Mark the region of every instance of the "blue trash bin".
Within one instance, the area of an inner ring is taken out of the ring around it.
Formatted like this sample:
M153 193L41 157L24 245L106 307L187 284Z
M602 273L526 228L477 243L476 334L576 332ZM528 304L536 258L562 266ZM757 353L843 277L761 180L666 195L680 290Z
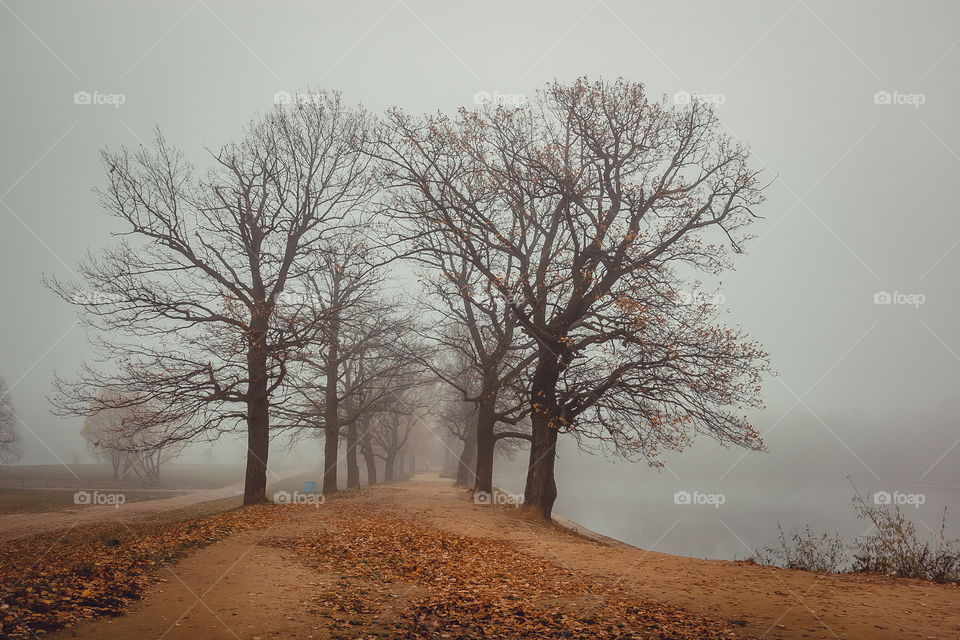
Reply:
M311 493L316 492L316 482L311 481L309 482L305 481L303 484L303 491L306 493Z

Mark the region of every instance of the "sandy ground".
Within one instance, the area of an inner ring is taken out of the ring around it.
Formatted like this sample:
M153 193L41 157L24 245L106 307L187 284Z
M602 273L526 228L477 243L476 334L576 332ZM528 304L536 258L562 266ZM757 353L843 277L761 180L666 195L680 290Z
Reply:
M960 637L960 588L909 580L862 576L836 576L754 566L750 564L685 558L591 540L554 525L532 521L510 508L474 504L467 494L434 476L418 476L410 482L362 490L362 497L390 513L463 535L497 538L571 569L616 580L642 596L659 600L708 616L733 621L745 636L782 639L943 639ZM291 552L256 544L263 536L302 536L323 525L323 507L297 511L296 518L270 529L238 535L196 552L160 576L165 580L155 585L123 618L97 620L51 636L54 640L109 638L238 638L330 638L329 623L309 607L310 594L335 584L339 577L320 574L308 568ZM383 594L388 605L382 615L389 619L391 608L401 608L410 591Z
M326 634L316 635L324 628L308 612L310 591L330 581L329 577L320 576L292 558L292 552L256 544L261 537L278 533L275 528L251 533L240 534L200 550L173 567L160 572L161 581L153 586L143 600L133 606L125 616L114 619L99 619L47 637L54 638L77 638L86 640L163 638L169 640L260 638L323 638Z

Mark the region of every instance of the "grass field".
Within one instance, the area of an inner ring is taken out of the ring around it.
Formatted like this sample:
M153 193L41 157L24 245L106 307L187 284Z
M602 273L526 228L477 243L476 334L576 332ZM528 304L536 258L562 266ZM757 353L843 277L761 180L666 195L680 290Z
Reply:
M24 465L0 466L0 489L36 489L55 488L78 489L127 489L134 490L146 488L134 473L122 480L113 480L111 467L106 464L78 464L74 465ZM243 465L178 464L172 463L162 466L160 483L150 489L186 490L219 488L243 479Z
M10 489L0 488L0 515L6 515L16 513L32 513L58 511L81 508L75 501L76 491L71 489ZM158 491L134 491L123 491L123 499L125 503L167 498L182 495L183 492L162 490Z
M120 493L124 503L170 498L193 490L214 489L241 482L243 478L243 465L216 465L170 464L163 467L160 485L146 488L136 476L120 481L113 480L111 467L100 464L76 465L30 465L0 467L0 516L21 513L38 513L64 511L83 507L75 502L76 491L84 491L91 495L95 491L105 494ZM304 480L321 482L319 473L305 473L271 483L268 489L268 497L272 497L276 491L300 491Z

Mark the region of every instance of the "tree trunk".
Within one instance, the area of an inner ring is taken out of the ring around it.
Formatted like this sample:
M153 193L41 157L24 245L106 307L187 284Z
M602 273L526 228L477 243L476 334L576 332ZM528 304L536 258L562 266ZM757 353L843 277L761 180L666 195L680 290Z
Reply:
M394 473L395 457L392 455L388 455L385 460L385 464L384 475L385 482L392 482L394 479Z
M459 459L456 481L456 485L461 486L473 486L475 482L475 475L474 470L477 446L476 424L471 422L466 431L463 446Z
M494 436L496 393L491 394L484 394L478 406L476 428L476 459L474 491L492 494L493 490L493 470L496 441Z
M325 496L334 493L338 490L337 481L339 438L339 397L338 393L339 371L339 352L338 348L339 334L339 321L335 312L330 325L329 343L325 370L326 378L324 416L325 436L324 459L324 468L322 492Z
M454 439L449 432L444 435L444 445L443 449L444 459L443 469L441 475L443 477L453 477L455 474L455 465L460 458L453 455L453 447Z
M556 389L560 368L557 361L551 357L540 361L534 374L531 387L531 405L538 408L531 413L532 437L524 497L524 505L545 520L551 520L552 508L557 496L557 491L554 472L556 456L556 445L559 431L553 422L560 419L557 402Z
M367 468L368 485L372 486L378 483L377 475L376 460L374 453L370 435L366 424L364 424L363 430L359 438L360 449L365 462L366 470Z
M557 491L554 473L558 430L549 425L549 417L535 413L532 417L532 438L524 498L524 505L533 510L543 519L550 520L552 516L552 508L557 496Z
M356 421L352 421L347 427L346 440L347 488L358 488L360 484L358 458L357 454L358 444L357 426Z
M247 406L247 427L248 441L243 504L246 505L266 502L266 478L269 449L269 412L267 356L265 346L267 323L266 314L256 312L251 322L251 341L247 351L248 385L246 402Z

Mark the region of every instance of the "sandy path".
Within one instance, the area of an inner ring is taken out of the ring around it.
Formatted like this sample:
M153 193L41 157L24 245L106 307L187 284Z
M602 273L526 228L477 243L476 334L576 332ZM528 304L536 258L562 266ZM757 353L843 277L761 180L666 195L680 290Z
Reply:
M107 522L128 521L146 514L152 514L179 509L210 501L237 498L238 504L243 491L243 481L217 488L189 490L169 490L181 494L168 498L134 501L117 506L101 505L78 505L74 508L55 511L0 515L0 534L6 539L11 539L45 531L66 528L97 522ZM284 471L285 476L272 478L269 484L281 483L286 479L301 475L305 470ZM124 493L122 489L97 489L100 494ZM130 491L149 491L140 489L130 489ZM82 491L72 489L66 491ZM94 489L86 492L93 493Z
M645 551L621 544L611 546L580 537L558 527L532 521L510 508L474 505L467 494L432 476L419 476L408 482L362 490L362 496L386 512L463 535L500 539L576 571L589 573L619 581L642 596L659 600L702 614L737 622L745 636L784 639L943 639L960 637L960 588L916 581L862 576L835 576L761 567L741 563L692 559ZM215 639L328 638L335 632L329 620L310 607L311 595L337 587L338 576L320 575L288 551L256 544L264 536L301 536L324 527L324 508L297 511L296 518L270 529L237 535L198 551L160 575L166 582L158 583L122 618L98 620L49 636L52 640L114 638ZM410 591L383 594L390 611L401 609Z
M743 633L765 638L855 639L872 640L960 638L960 588L914 580L867 576L844 576L762 567L746 563L687 558L638 549L621 543L611 547L573 535L559 528L523 519L511 508L474 505L467 495L438 479L419 476L414 481L394 486L393 495L382 497L384 504L402 504L402 514L463 535L491 537L513 542L522 549L551 559L569 568L613 578L636 589L638 594L670 603L705 615L743 622Z
M78 505L74 508L58 511L12 514L0 516L0 533L6 540L45 531L98 522L127 521L149 513L157 513L181 508L204 502L239 496L242 491L242 484L233 484L222 488L186 491L180 495L167 498L130 502L118 506L98 505ZM122 490L99 490L100 494L122 493Z
M308 596L315 585L328 581L291 558L291 552L256 544L263 536L276 534L278 529L267 529L237 535L193 553L177 565L160 572L161 581L151 587L141 601L132 606L127 615L114 619L100 619L48 636L52 638L75 638L83 640L120 639L139 639L190 640L201 638L212 640L235 640L239 638L313 638L321 626L308 611Z
M391 624L405 607L407 601L420 594L416 587L399 584L382 586L354 581L345 583L341 576L322 574L308 567L296 552L258 544L266 537L299 537L323 527L323 509L300 509L291 506L288 520L269 528L238 534L194 552L174 566L159 571L159 580L121 617L96 619L43 637L52 640L198 640L268 640L344 638L342 633L355 631L359 622L369 637L390 637ZM319 593L336 591L343 588L362 589L380 604L378 611L364 615L344 615L335 620L318 612L315 596Z

